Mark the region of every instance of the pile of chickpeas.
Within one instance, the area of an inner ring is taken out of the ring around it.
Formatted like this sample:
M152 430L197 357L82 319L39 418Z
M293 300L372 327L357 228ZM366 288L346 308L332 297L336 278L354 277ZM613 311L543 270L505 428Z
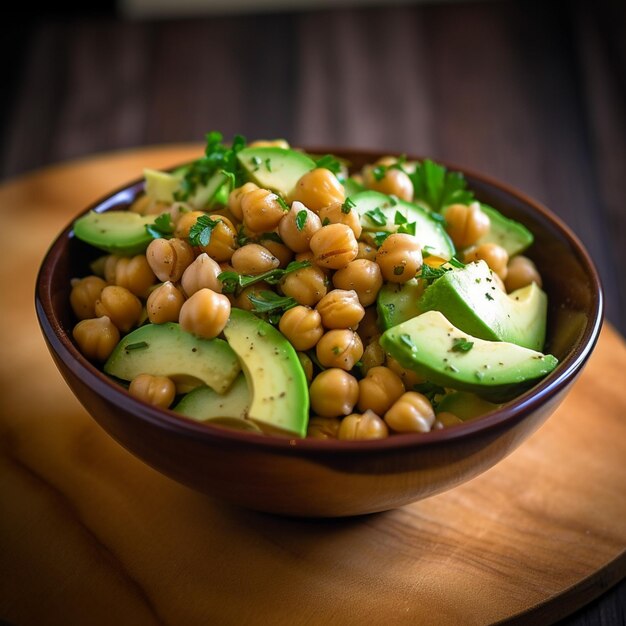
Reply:
M78 321L72 335L85 357L102 363L108 358L122 336L143 323L179 322L183 329L205 339L221 335L233 307L253 310L249 295L271 290L295 300L297 304L283 313L277 327L296 350L309 383L311 414L307 436L348 440L381 439L395 433L425 432L461 422L453 413L436 412L428 398L413 387L425 381L384 352L378 341L380 334L375 306L378 293L385 282L401 284L414 278L424 262L418 234L391 233L378 248L370 235L363 231L356 210L345 211L345 189L331 170L317 167L300 178L286 208L275 193L249 182L231 192L226 207L206 214L180 201L166 206L142 196L129 209L144 214L169 213L174 227L173 237L153 239L145 253L130 257L107 255L93 263L93 275L72 281L70 302ZM504 248L494 243L475 244L490 230L489 218L476 203L451 205L444 210L446 229L465 262L483 259L500 279L500 288L509 292L541 279L531 259L518 255L510 260ZM396 160L387 156L354 176L367 188L413 201L413 186L406 172L396 168L385 169L383 176L373 176L373 166L391 166ZM166 409L174 403L177 386L170 378L145 373L130 382L129 393L144 401ZM227 270L251 276L287 266L292 260L309 261L310 265L285 274L277 286L257 282L236 294L223 294L219 274ZM188 237L199 216L208 215L217 222L207 245L192 246ZM428 257L428 264L444 262Z

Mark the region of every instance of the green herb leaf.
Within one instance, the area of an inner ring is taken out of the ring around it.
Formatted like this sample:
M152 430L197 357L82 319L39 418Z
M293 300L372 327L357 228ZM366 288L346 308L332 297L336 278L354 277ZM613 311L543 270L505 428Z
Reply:
M374 177L376 181L381 181L385 176L388 169L386 166L380 165L376 165L372 170L372 174Z
M447 262L451 265L456 268L462 269L467 265L465 264L459 260L454 256Z
M394 220L394 224L396 225L400 225L405 224L409 221L408 220L400 211L396 211L395 213Z
M189 240L192 246L207 246L209 245L213 229L222 221L221 219L213 220L207 215L202 215L197 219L195 224L191 228L189 234Z
M270 172L272 172L271 160L270 158L266 158L265 161L265 165L266 169Z
M281 196L277 195L276 198L277 201L281 207L284 211L289 211L289 207L290 208L283 198Z
M401 224L398 228L396 232L399 233L409 234L410 235L415 236L416 232L416 222L410 222L412 223L405 224Z
M308 215L306 210L303 209L297 213L295 221L297 230L302 231L306 224Z
M487 300L492 301L495 299L488 293L485 293L485 296Z
M253 306L252 311L258 313L267 313L279 311L284 311L297 305L296 300L292 297L281 296L272 291L264 290L257 294L252 293L247 297Z
M373 209L365 212L364 214L374 225L379 226L385 226L387 223L387 218L379 206Z
M384 242L392 233L389 231L376 231L369 234L373 237L373 238L375 242L376 246L380 247Z
M316 168L324 168L329 170L336 175L340 174L342 170L342 166L340 161L334 156L330 154L327 154L316 160Z
M171 237L175 229L170 213L163 213L155 218L154 223L145 225L146 230L154 239Z
M331 223L329 218L327 217L326 216L322 222L322 226L325 226Z
M454 352L461 352L465 353L470 351L475 343L470 341L465 338L458 337L453 339L453 344L451 350Z
M425 281L430 284L439 278L443 276L446 272L451 271L449 268L447 269L443 267L434 268L426 264L423 264L420 273L417 274L417 277Z
M457 172L448 172L447 168L427 159L416 167L415 171L409 176L413 184L415 199L425 202L431 210L438 212L453 203L468 204L474 200L474 193L467 188L467 183L463 175Z
M435 409L437 405L436 396L445 395L445 389L442 387L433 383L426 381L426 382L414 385L413 389L427 397L428 400L430 401Z
M348 197L342 205L341 210L342 213L346 214L350 213L351 209L356 207L356 205L352 199Z
M264 281L271 285L278 284L286 274L302 269L311 265L309 261L305 260L303 261L293 261L284 269L277 268L257 275L246 275L240 274L234 271L226 271L219 274L218 278L222 283L222 293L238 293L246 287Z

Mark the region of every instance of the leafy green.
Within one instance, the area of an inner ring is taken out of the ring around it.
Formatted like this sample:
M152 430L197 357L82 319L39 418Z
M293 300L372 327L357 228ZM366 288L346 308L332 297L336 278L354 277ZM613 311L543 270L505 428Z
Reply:
M223 293L239 293L246 287L263 281L271 285L277 284L288 273L311 266L310 261L293 261L284 269L277 268L257 275L248 275L240 274L234 271L225 271L219 274L218 278L222 283L222 289Z
M350 213L351 209L357 206L351 198L347 198L343 204L342 203L341 212L345 214L346 214Z
M247 296L249 301L253 305L252 312L257 313L267 314L268 321L273 324L277 324L280 318L285 311L299 304L293 297L281 296L272 291L264 290L257 294L253 292Z
M468 204L474 200L474 194L467 187L467 182L462 174L458 172L449 172L447 168L430 160L426 159L416 167L415 171L409 175L414 187L414 198L426 203L430 209L437 212L454 203Z
M170 237L174 232L175 228L169 213L163 213L155 218L154 222L145 226L146 230L154 239Z
M377 207L373 209L365 212L363 216L367 217L370 222L377 226L385 226L387 222L387 218L383 211L382 211L380 207Z
M195 191L198 187L206 185L211 177L218 172L222 171L229 179L231 188L243 184L244 176L243 171L237 160L237 154L246 144L245 137L236 134L230 146L223 143L223 135L216 131L211 131L206 136L206 142L205 155L194 161L184 169L184 175L180 185L180 190L175 193L176 200L187 200Z
M297 213L295 221L296 227L298 231L302 231L306 224L308 215L306 210L303 209Z
M213 230L222 220L220 219L214 220L207 215L203 215L197 218L195 223L191 228L189 234L189 240L192 246L209 246L210 241Z
M329 170L336 175L341 174L342 170L342 166L340 161L334 156L330 154L327 154L316 160L316 168L324 168Z
M470 351L475 343L465 339L467 338L458 337L453 339L453 345L451 349L454 352L463 352L465 353Z

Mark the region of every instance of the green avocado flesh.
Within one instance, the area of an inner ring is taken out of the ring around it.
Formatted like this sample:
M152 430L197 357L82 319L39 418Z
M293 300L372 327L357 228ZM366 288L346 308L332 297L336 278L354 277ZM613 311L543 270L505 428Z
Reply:
M355 204L354 210L358 212L363 230L369 232L396 232L401 225L415 223L415 235L423 249L431 254L446 260L451 259L455 253L454 245L440 222L427 210L415 204L400 200L375 191L367 190L350 196L350 200Z
M394 326L410 319L421 313L418 302L424 290L423 282L418 279L413 279L403 284L391 283L386 283L380 290L377 297L377 310L379 323L382 329L386 330Z
M500 212L486 204L481 204L481 209L490 219L490 228L488 232L477 241L475 245L480 245L484 243L494 243L499 245L505 249L510 257L522 252L532 244L534 239L532 234L526 227L519 223L502 215Z
M143 216L135 212L111 210L101 213L92 211L77 219L73 225L74 235L79 239L105 252L122 256L131 256L144 252L153 238L146 230L146 225L154 223L155 215Z
M497 409L501 407L501 404L490 402L481 398L475 394L467 392L458 391L450 393L444 396L439 403L437 409L438 412L449 412L455 415L461 420L466 421L474 419Z
M298 181L303 175L316 167L315 161L305 154L294 150L275 147L251 147L240 150L237 154L237 158L244 170L249 180L255 183L260 187L272 190L284 198L289 198L292 194Z
M232 384L223 394L219 394L209 387L205 386L198 387L185 395L173 410L186 416L199 421L213 421L223 419L247 421L247 416L250 400L250 396L246 379L244 374L240 373Z
M309 404L308 388L305 375L295 350L282 334L268 323L247 311L233 308L228 322L224 330L227 341L239 358L252 397L248 413L249 419L259 424L263 430L287 435L304 437L307 432Z
M152 201L171 204L175 201L174 193L180 189L181 176L163 171L146 168L144 170L144 189L146 194Z
M485 341L457 328L439 311L429 311L384 332L380 340L383 349L405 367L414 371L428 380L444 387L475 393L483 398L496 403L511 399L553 370L559 361L554 357L507 342ZM472 346L466 351L454 349L459 343Z
M231 385L241 370L237 356L226 342L220 339L205 339L197 337L185 331L176 322L163 324L148 324L138 328L124 337L118 344L104 366L104 372L121 380L130 381L140 374L167 376L176 383L178 393L185 393L201 385L206 385L219 393L224 393Z
M438 310L460 329L482 339L508 341L533 350L542 350L545 341L547 306L547 295L534 283L507 295L497 285L496 280L487 264L483 260L467 264L464 268L451 270L436 280L424 292L418 304L421 311Z

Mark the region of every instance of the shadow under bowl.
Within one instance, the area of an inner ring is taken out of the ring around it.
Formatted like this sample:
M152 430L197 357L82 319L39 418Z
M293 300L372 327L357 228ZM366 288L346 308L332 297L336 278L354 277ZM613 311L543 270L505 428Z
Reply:
M325 517L357 515L390 509L445 491L480 474L508 455L542 424L564 398L581 371L598 338L602 320L602 292L598 275L583 245L564 224L543 206L501 183L455 166L449 168L463 172L477 198L527 226L536 238L527 253L538 265L549 300L546 350L561 359L557 368L537 385L498 410L476 420L425 434L407 434L374 441L352 442L281 438L219 428L189 420L171 411L155 408L134 398L80 354L70 335L75 321L69 302L70 278L90 274L88 264L98 254L73 236L71 224L59 234L42 262L36 288L36 309L39 322L53 359L73 392L98 423L129 451L159 471L192 488L251 509L294 516ZM125 209L143 190L142 180L116 191L85 210ZM379 153L362 151L318 150L342 156L358 168L379 158Z

